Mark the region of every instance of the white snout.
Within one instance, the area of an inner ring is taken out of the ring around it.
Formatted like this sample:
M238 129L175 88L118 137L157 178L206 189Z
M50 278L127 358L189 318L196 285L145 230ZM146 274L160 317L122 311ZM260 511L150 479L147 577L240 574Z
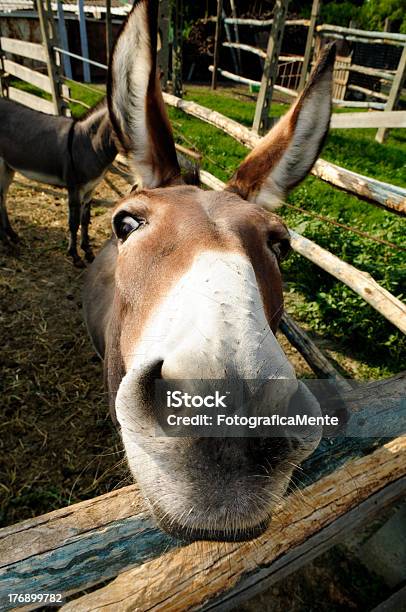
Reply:
M141 374L154 362L163 361L162 375L165 379L202 380L228 379L255 382L273 379L284 380L284 384L272 386L272 403L279 408L287 403L298 387L294 371L271 330L265 315L263 302L252 265L248 259L241 254L207 251L195 258L189 271L181 277L151 316L133 351L127 373L121 384L117 400L117 415L119 420L128 412L129 402ZM120 397L127 399L120 405Z

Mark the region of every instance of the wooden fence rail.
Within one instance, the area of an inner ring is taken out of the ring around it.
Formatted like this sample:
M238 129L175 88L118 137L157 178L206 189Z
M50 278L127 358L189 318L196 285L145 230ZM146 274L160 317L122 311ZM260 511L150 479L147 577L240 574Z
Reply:
M334 186L344 190L349 193L402 215L406 215L406 189L402 188L361 175L321 159L318 159L311 173ZM181 99L169 94L164 93L164 99L167 104L181 110L185 113L200 119L220 129L247 147L253 148L260 142L260 137L248 128L231 119L217 112L202 106L194 102Z

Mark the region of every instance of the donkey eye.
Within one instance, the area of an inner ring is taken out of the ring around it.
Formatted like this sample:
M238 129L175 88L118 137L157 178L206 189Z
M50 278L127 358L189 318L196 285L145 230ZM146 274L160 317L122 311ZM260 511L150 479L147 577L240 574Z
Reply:
M268 242L269 247L277 257L278 262L285 260L291 252L291 247L289 239L274 240L270 239Z
M130 234L141 227L144 223L143 221L129 215L122 215L114 220L114 230L118 238L123 241L127 239Z

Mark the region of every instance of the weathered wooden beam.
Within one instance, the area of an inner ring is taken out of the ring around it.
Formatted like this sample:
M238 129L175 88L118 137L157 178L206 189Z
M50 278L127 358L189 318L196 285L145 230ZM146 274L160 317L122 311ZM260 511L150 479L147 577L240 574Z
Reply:
M374 91L364 87L357 85L352 84L348 85L348 89L350 89L354 91L357 91L366 95L387 101L388 99L388 95L383 93Z
M382 182L351 171L319 158L311 172L323 180L356 196L383 207L388 210L402 215L406 215L406 189ZM217 112L190 101L182 100L164 93L164 99L166 103L181 110L186 113L207 122L228 134L247 147L253 148L260 142L260 137L249 129Z
M321 0L313 0L311 12L311 16L306 42L304 57L300 79L298 89L300 91L304 88L307 78L314 42L314 34L317 21L320 9Z
M48 93L52 94L53 90L50 79L47 75L42 74L11 60L4 58L3 63L5 71L12 75L33 85L42 89Z
M233 81L250 85L259 86L262 84L258 81L232 73L228 71L218 68L217 72L226 78ZM273 88L274 90L282 92L291 97L296 97L297 95L295 91L275 84ZM214 68L213 66L209 66L209 71L213 72Z
M226 47L244 50L252 53L257 55L263 59L267 58L266 57L266 52L256 47L246 44L230 42L225 42L221 44ZM279 61L288 62L303 61L303 56L297 55L279 55L278 59Z
M51 4L51 0L36 0L38 15L39 20L43 47L46 55L46 60L48 76L51 89L52 100L54 107L54 114L61 115L68 108L61 96L61 76L59 66L57 66L53 47L58 44L54 19Z
M347 391L351 390L351 386L338 372L327 358L301 327L285 312L282 317L279 327L281 331L289 341L291 345L297 349L312 369L319 377L334 380L338 390Z
M264 133L269 127L269 111L271 104L274 86L275 86L278 73L278 58L280 53L287 14L288 8L289 0L276 0L273 12L273 22L268 41L260 87L257 99L253 123L253 130L257 133Z
M348 170L319 158L316 162L312 169L312 174L337 187L375 204L402 215L406 215L406 189L371 178Z
M4 37L0 37L0 48L5 52L31 59L46 63L46 55L42 44Z
M53 103L38 96L29 93L19 89L9 86L8 91L8 95L9 99L16 101L26 106L35 110L49 114L55 114L55 109Z
M216 21L215 36L213 58L213 68L211 88L214 90L217 86L217 81L220 53L221 42L222 24L223 0L217 0L217 16Z
M327 24L321 24L316 28L318 32L325 33L332 33L347 34L371 39L371 44L377 39L395 43L402 45L406 44L406 34L391 33L387 32L370 31Z
M356 507L361 515L362 504L369 498L391 484L398 482L384 498L395 499L405 492L406 454L406 437L401 437L388 443L369 455L348 462L341 468L298 493L291 494L274 515L273 523L267 531L254 542L238 544L222 544L199 542L169 552L156 559L123 573L105 587L66 604L62 609L66 612L133 610L164 610L168 612L183 609L209 609L223 601L229 591L234 597L236 592L249 589L256 579L262 580L274 571L278 559L283 565L284 555L302 545L299 554L304 555L310 548L303 543L320 533L318 543L322 540L329 526ZM331 536L336 530L332 526L327 533ZM291 562L298 557L294 554Z
M399 62L394 80L392 84L388 99L385 108L386 111L390 111L395 109L406 77L406 45L403 49L401 57ZM383 143L387 135L387 130L384 128L379 128L375 137L378 142Z
M357 112L353 113L338 113L332 115L330 127L335 129L338 128L344 129L357 128L376 128L380 127L391 128L406 128L406 111L376 111L365 113L361 113Z
M393 81L395 77L395 72L391 72L369 67L362 66L354 64L348 65L348 71L367 75L377 77L389 81Z
M229 24L233 24L245 26L268 27L273 25L273 19L259 20L253 19L239 18L235 18L231 17L223 20ZM309 26L310 21L307 19L291 19L286 21L286 25L291 26ZM209 20L215 21L217 17L208 18L208 22Z

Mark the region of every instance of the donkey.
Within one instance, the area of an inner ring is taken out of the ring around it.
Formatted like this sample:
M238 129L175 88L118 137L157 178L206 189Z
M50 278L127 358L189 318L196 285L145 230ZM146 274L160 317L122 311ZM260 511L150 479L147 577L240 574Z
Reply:
M69 230L70 234L68 252L77 268L85 266L77 251L77 231L81 224L81 247L85 254L86 260L90 262L94 259L89 240L90 206L92 191L101 180L117 153L106 104L104 101L93 108L82 118L76 121L71 118L51 116L28 108L16 102L0 98L0 240L17 242L19 238L9 222L6 206L6 195L16 170L30 179L68 189L69 220Z
M320 405L296 375L275 337L283 306L282 283L279 263L289 250L289 232L278 215L264 211L260 204L273 211L287 192L306 176L319 154L330 124L333 50L326 49L298 101L242 163L222 192L210 192L183 182L156 72L156 4L148 0L137 0L114 46L108 79L108 104L113 131L143 183L116 206L112 218L113 235L87 270L83 297L85 322L96 350L103 360L111 411L119 424L129 466L160 528L179 538L228 541L247 540L260 535L269 523L276 504L285 492L294 468L315 449L321 436L320 427L289 437L219 437L158 435L155 384L177 381L193 392L202 381L223 380L233 385L258 382L255 398L258 414L287 409L296 401L308 415L320 416ZM277 382L264 392L260 380Z

